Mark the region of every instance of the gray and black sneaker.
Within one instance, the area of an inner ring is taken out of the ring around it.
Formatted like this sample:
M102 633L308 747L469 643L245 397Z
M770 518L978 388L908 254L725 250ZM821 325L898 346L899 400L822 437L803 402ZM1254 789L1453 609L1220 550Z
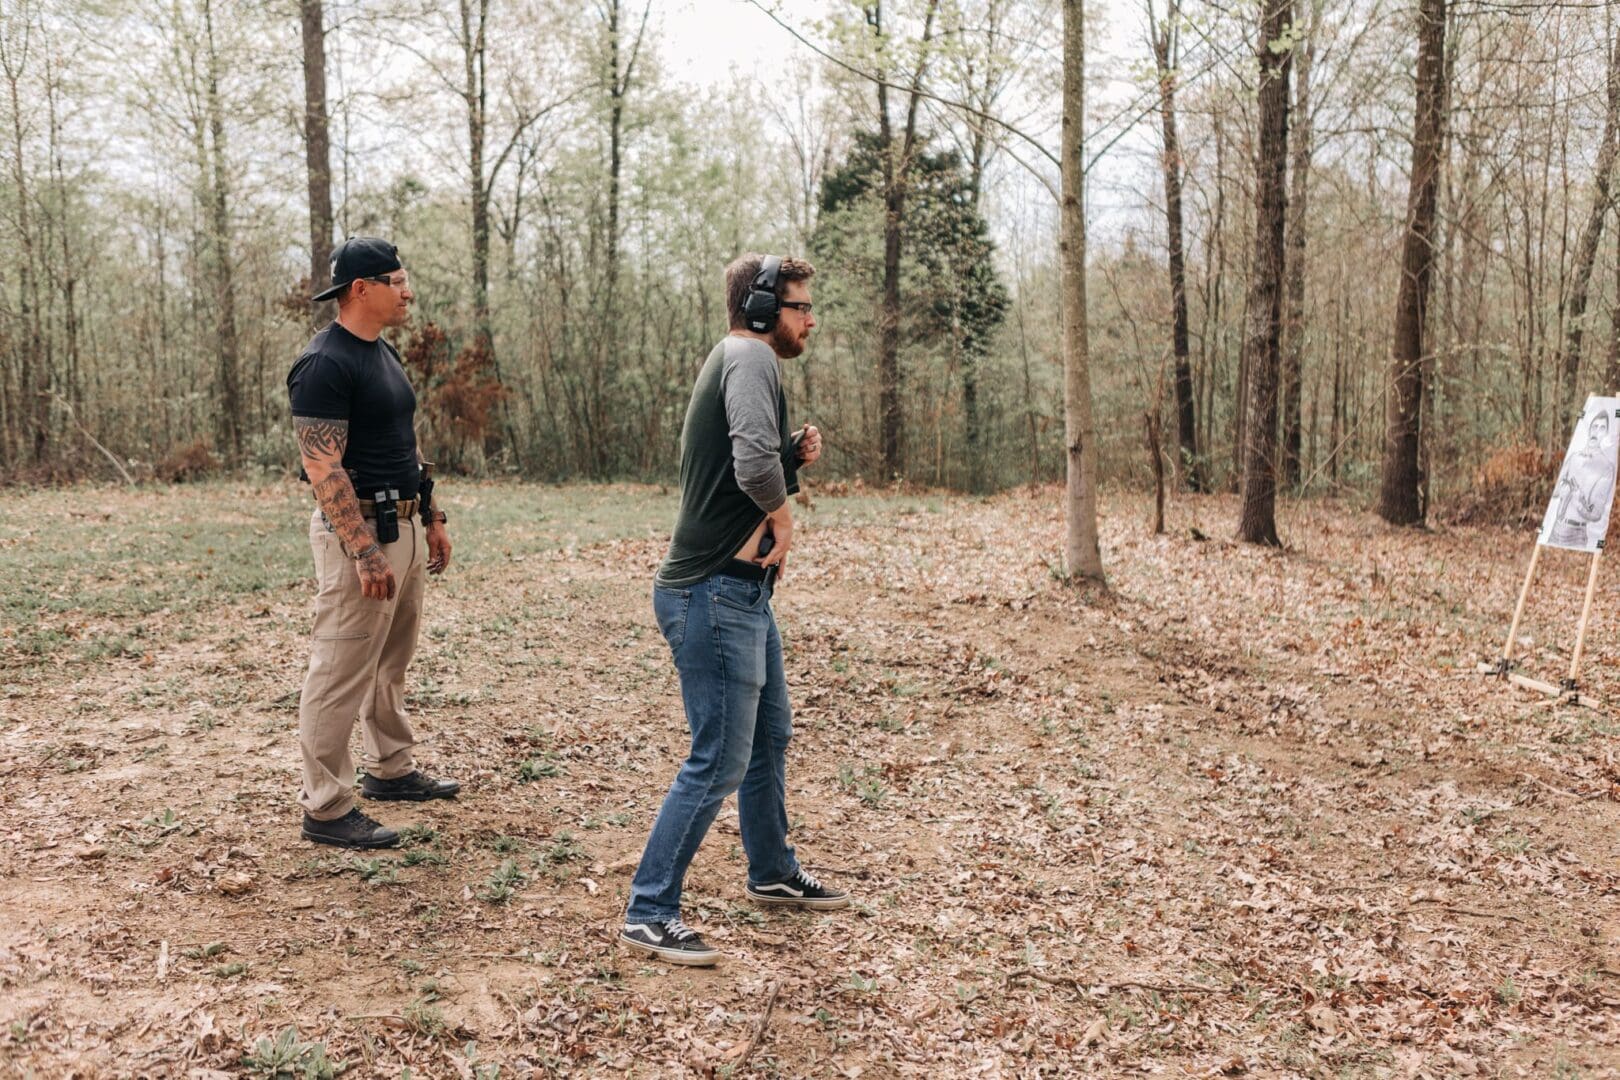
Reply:
M620 940L634 948L673 963L692 966L714 966L720 957L719 951L704 942L700 936L677 917L660 923L627 923L621 931Z
M306 814L303 819L302 836L306 839L319 843L343 847L365 849L391 847L398 843L399 837L396 831L380 824L363 813L356 807L340 818L324 821L315 819Z
M851 901L848 892L824 886L801 867L793 877L779 882L757 885L750 882L747 886L746 893L752 899L761 904L796 907L813 910L837 910L850 906Z
M453 798L459 793L460 784L453 780L430 777L419 771L413 771L400 777L385 779L364 775L360 786L363 797L374 800L391 800L424 801L432 799Z

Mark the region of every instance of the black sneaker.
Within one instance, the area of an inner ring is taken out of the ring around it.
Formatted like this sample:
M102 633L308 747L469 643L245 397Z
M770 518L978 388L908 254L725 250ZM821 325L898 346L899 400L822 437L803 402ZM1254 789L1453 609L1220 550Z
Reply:
M703 941L696 931L687 926L677 917L660 923L627 923L621 931L620 940L634 948L673 963L692 966L714 966L720 957L718 951Z
M397 845L399 838L397 831L380 824L355 808L340 818L324 821L315 819L306 814L303 819L302 836L314 842L349 848L382 848Z
M746 893L750 898L761 904L796 907L814 910L837 910L850 906L851 901L848 892L826 887L801 868L790 878L780 882L758 885L751 883L747 884Z
M365 798L377 800L394 800L423 801L442 798L454 798L460 790L460 784L453 780L432 778L419 771L413 771L399 778L381 779L367 774L363 776L360 788Z

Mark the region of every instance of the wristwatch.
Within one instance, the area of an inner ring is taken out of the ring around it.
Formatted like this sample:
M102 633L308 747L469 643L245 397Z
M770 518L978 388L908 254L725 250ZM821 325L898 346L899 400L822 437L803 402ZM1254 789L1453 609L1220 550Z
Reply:
M424 513L424 524L429 525L436 523L443 524L447 522L448 517L446 512L437 508L428 508Z

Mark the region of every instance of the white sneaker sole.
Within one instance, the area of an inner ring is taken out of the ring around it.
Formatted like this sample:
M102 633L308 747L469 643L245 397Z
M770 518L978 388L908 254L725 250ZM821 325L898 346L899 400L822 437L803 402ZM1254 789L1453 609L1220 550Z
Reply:
M721 955L716 949L703 953L695 953L688 950L670 949L650 944L621 933L618 940L629 947L675 964L700 967L715 966Z
M746 895L756 903L769 906L796 907L811 910L827 911L844 909L851 905L851 899L847 896L825 899L791 897L757 893L748 888Z

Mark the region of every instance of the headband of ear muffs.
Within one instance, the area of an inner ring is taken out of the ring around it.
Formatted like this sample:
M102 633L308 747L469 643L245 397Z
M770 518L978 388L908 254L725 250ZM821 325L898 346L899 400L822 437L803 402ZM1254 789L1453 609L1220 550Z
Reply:
M743 308L743 315L746 326L754 332L765 333L773 329L778 322L781 306L777 291L782 259L773 255L764 255L760 269L751 283Z

